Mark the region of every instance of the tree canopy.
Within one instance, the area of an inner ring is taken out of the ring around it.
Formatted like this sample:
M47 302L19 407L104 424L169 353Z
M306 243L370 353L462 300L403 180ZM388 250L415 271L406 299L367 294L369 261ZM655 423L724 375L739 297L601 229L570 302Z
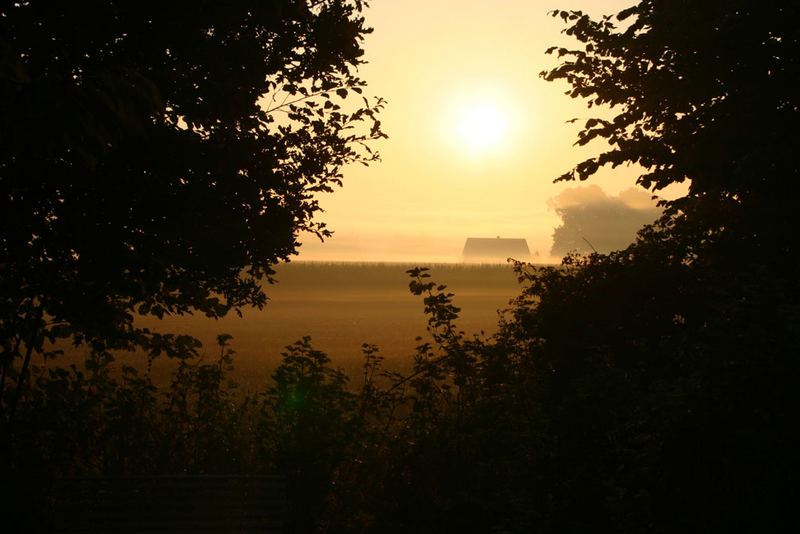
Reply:
M561 268L535 269L519 266L524 289L500 338L511 354L524 354L536 379L535 397L553 441L552 508L547 513L559 531L584 529L674 532L712 529L789 531L797 527L791 505L798 468L792 451L800 441L796 429L798 397L793 384L798 372L798 246L785 234L796 213L800 98L792 88L800 78L800 33L792 22L800 13L798 3L780 2L644 0L618 14L595 20L576 10L552 13L568 22L565 32L579 41L576 49L552 48L562 63L541 75L547 80L566 80L571 97L586 99L589 106L612 105L612 119L604 112L586 121L576 143L606 140L610 148L561 176L558 180L588 180L603 165L640 164L644 169L638 184L656 190L689 180L688 194L665 204L665 216L642 231L633 246L612 253L566 258Z
M595 139L605 139L612 148L599 156L586 160L560 178L586 180L602 165L641 164L646 170L638 180L643 187L661 189L672 183L689 180L692 195L720 192L744 199L754 195L783 196L783 191L795 191L798 169L795 159L788 157L797 145L798 93L793 89L797 80L800 33L793 22L800 9L797 3L771 0L755 4L746 0L693 2L689 0L671 2L644 0L614 16L608 15L597 21L579 11L556 11L551 14L571 23L564 33L575 38L583 46L573 49L554 47L548 50L562 59L562 64L542 74L547 81L564 80L570 84L569 95L586 99L589 106L609 105L618 111L612 119L590 118L576 141L581 146Z
M331 234L315 216L319 210L315 196L341 184L343 164L372 162L378 157L367 144L384 136L377 115L383 101L360 96L365 84L357 75L365 33L362 0L248 2L128 2L55 3L35 1L5 3L0 10L0 301L0 409L4 423L12 420L34 354L45 353L46 341L67 337L97 353L139 347L153 355L191 356L200 344L192 338L151 332L134 324L134 314L166 315L199 312L215 318L246 305L261 306L265 303L264 281L272 281L272 265L295 254L300 232L311 232L322 238Z
M361 0L196 2L46 2L36 0L5 3L0 10L0 305L3 374L25 346L40 347L44 336L73 336L76 342L89 341L97 349L143 345L158 350L159 338L132 327L132 312L157 315L198 311L216 318L243 305L262 306L266 299L261 282L272 274L270 266L296 253L299 232L330 235L324 224L315 218L319 208L314 196L341 184L341 166L355 162L367 163L377 157L366 143L384 136L376 115L383 103L360 96L365 83L357 77L365 28Z

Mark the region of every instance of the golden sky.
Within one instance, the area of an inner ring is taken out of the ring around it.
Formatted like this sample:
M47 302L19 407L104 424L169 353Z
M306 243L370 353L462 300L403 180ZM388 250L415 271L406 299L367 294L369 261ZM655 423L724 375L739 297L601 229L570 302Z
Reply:
M567 124L567 119L591 117L584 104L564 95L567 85L544 82L538 73L556 65L557 59L543 53L551 45L571 43L562 33L563 22L546 14L554 8L580 9L593 15L615 13L633 2L629 0L374 0L365 15L374 32L364 42L367 64L359 70L368 85L366 92L388 100L381 119L389 138L375 145L383 160L368 167L354 166L344 169L344 187L319 199L325 213L318 215L336 234L323 244L311 235L304 238L299 260L412 261L458 261L466 237L522 237L545 258L550 252L553 230L561 222L549 201L577 183L553 184L553 179L582 159L603 149L603 144L580 148L573 146L581 123ZM634 167L603 170L592 182L612 196L632 186L638 172Z

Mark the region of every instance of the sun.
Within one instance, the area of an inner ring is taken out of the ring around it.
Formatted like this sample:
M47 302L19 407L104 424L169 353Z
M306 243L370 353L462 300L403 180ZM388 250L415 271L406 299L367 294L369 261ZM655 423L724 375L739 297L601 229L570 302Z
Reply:
M461 112L456 125L456 133L465 147L471 150L484 150L496 147L504 141L508 131L508 118L503 110L493 103L488 102L465 108Z
M434 105L426 116L435 118L440 141L451 150L441 154L451 163L463 162L468 165L480 163L495 164L501 161L511 161L519 151L521 140L528 132L528 122L523 118L530 116L526 107L519 104L521 99L512 88L499 85L470 81L462 81L456 85L444 85L440 95L433 99ZM438 145L431 144L432 149Z

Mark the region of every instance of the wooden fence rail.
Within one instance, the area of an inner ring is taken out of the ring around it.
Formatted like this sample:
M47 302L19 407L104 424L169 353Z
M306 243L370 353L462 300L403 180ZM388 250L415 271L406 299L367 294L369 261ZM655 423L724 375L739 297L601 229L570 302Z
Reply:
M283 532L286 513L286 496L285 479L278 475L221 476L217 475L145 476L70 478L59 479L54 490L53 512L55 531L61 533L94 533L98 532L157 533L190 532L215 533L253 533L278 534Z

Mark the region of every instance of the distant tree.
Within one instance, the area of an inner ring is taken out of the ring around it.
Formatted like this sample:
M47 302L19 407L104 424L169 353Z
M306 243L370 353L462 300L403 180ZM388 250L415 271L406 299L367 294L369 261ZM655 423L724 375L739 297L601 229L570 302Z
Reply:
M550 252L551 256L563 256L570 252L589 253L593 251L606 253L615 250L626 248L634 239L637 231L657 218L658 212L654 210L639 210L620 204L608 204L592 204L566 207L555 209L562 219L562 224L555 229L553 235L553 245Z
M12 416L32 355L43 351L45 340L68 337L97 351L139 346L151 352L178 355L195 349L194 341L178 336L160 336L133 326L133 314L165 315L198 312L217 318L244 305L262 306L266 298L261 283L273 274L270 266L295 254L300 231L329 236L324 224L313 218L320 209L314 196L341 184L341 166L354 162L367 163L377 158L365 143L384 136L376 115L382 100L341 103L349 96L361 94L364 82L357 77L366 27L361 13L366 3L360 0L193 2L47 2L37 0L4 3L0 11L0 380L0 408L6 421Z
M563 256L571 252L589 253L594 252L608 253L614 250L624 249L634 241L637 232L648 224L652 224L662 213L643 191L631 189L626 191L626 196L631 196L638 201L644 200L643 205L630 205L623 196L608 196L597 185L587 187L569 189L548 202L562 219L562 224L555 228L553 235L553 244L550 252L550 256ZM571 195L579 198L569 199Z

